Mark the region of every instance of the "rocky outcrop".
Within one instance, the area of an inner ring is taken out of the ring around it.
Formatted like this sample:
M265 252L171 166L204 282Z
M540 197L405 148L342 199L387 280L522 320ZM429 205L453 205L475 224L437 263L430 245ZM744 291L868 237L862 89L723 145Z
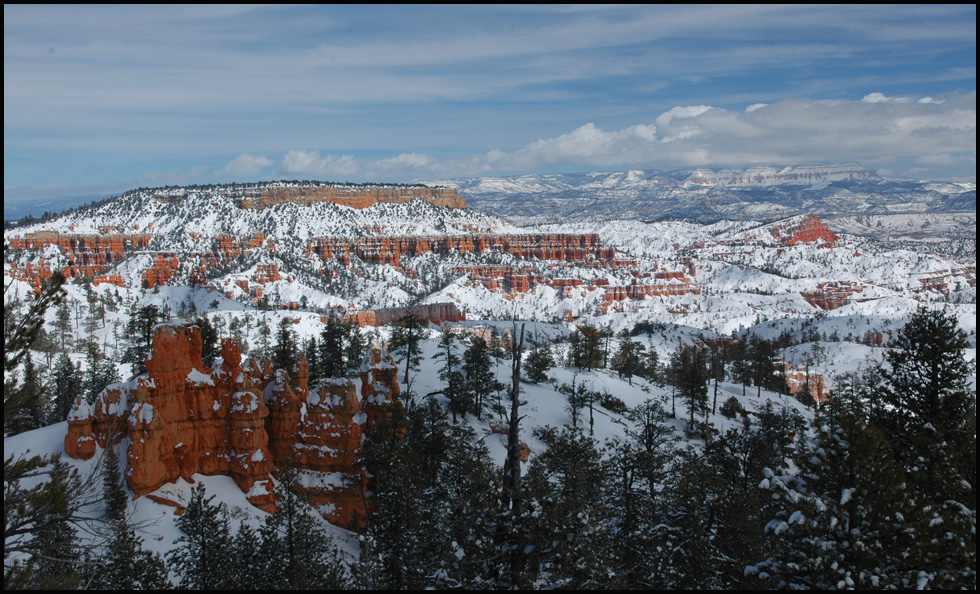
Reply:
M615 259L615 250L604 245L597 234L519 234L515 235L468 235L427 237L413 236L350 238L329 237L310 240L307 250L325 260L336 258L348 266L354 256L367 263L399 266L401 256L416 256L428 253L443 255L451 252L480 254L492 251L508 254L520 258L533 258L574 263L607 262Z
M145 269L142 275L144 288L152 288L158 286L165 286L170 284L180 265L180 262L177 256L173 254L156 254L154 258L152 267Z
M49 246L57 246L63 254L77 260L85 255L98 254L105 256L119 256L128 251L147 248L152 236L148 234L83 234L48 232L37 232L18 237L12 237L8 240L10 249L15 251L42 250Z
M360 396L355 382L347 379L323 380L312 391L307 384L309 373L302 355L290 375L285 370L274 369L269 361L244 361L235 342L225 341L217 368L210 370L201 361L201 333L196 325L158 327L146 364L148 373L126 383L110 386L89 406L79 397L71 414L65 443L66 453L75 458L90 459L97 449L129 437L127 481L138 498L180 478L190 481L194 473L231 476L257 507L272 511L275 507L272 476L278 472L278 465L286 460L299 470L301 483L315 506L329 520L345 528L363 521L367 514L364 491L369 488L368 476L355 465L363 439L377 420L386 416L399 393L393 360L382 350L373 350L361 367Z
M853 301L857 295L863 292L863 286L854 283L843 281L837 282L818 283L817 290L801 292L801 296L809 303L814 306L824 310L830 310L835 309Z
M45 231L5 239L7 249L12 254L20 252L31 252L40 253L52 246L56 247L70 264L63 267L62 272L67 278L82 277L94 278L105 274L119 261L127 257L127 253L137 249L147 249L151 238L150 234L111 234L99 235L49 232ZM50 271L40 259L36 265L29 264L18 270L14 264L14 276L37 287L50 275Z
M465 321L465 315L460 311L455 303L449 302L439 303L422 304L406 307L385 308L373 310L375 325L384 326L394 323L410 314L415 316L428 323L439 325L445 322L458 322Z
M810 243L823 242L828 246L832 246L837 240L836 235L815 215L805 215L781 224L775 224L769 227L769 232L776 241L786 247L800 243Z
M364 208L380 203L404 204L416 200L422 200L434 205L460 209L465 207L465 199L461 197L455 189L419 186L345 185L319 186L266 186L258 185L238 192L243 195L235 197L236 204L241 208L260 209L283 203L308 204L318 202L330 202L353 208Z

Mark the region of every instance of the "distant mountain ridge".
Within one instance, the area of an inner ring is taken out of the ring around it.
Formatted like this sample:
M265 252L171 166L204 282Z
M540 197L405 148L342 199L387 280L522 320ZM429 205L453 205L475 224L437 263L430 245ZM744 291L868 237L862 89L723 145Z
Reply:
M769 221L807 213L823 215L976 211L976 184L885 178L857 163L836 164L806 164L780 168L761 166L739 169L632 170L623 172L598 172L578 174L539 174L508 177L483 177L442 180L438 184L455 188L465 197L470 208L507 218L516 224L533 224L570 221L630 219L653 220L672 217L711 222L723 219Z

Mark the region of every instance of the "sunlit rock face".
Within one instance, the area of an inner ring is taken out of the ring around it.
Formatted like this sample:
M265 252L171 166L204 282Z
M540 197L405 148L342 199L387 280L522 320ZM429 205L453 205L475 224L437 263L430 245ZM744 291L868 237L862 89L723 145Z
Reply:
M147 373L124 383L108 386L91 405L79 397L70 415L65 445L68 455L86 460L94 456L97 449L129 437L126 480L138 498L182 477L189 481L194 473L231 476L255 506L272 512L275 508L273 477L286 462L299 470L300 480L312 503L330 521L345 527L362 524L367 514L365 491L371 487L363 470L355 466L363 439L376 421L387 416L399 393L393 359L381 348L370 351L360 369L360 383L344 378L323 379L311 390L306 362L302 355L293 370L274 369L269 360L244 361L237 344L227 339L213 371L203 364L201 331L196 325L162 325L157 328L146 363Z

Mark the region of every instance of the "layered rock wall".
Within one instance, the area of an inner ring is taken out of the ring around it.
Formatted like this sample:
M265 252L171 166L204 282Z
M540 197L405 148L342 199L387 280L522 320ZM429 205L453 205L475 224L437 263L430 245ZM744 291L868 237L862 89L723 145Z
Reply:
M577 263L598 262L608 262L615 259L615 250L604 245L597 234L519 234L515 235L470 235L426 237L416 236L350 238L335 237L314 239L309 242L307 250L325 260L335 258L348 265L355 256L366 263L399 266L401 256L415 256L427 253L442 255L452 252L481 254L492 250L522 258L534 258Z
M320 186L308 187L286 186L281 187L267 186L246 190L247 195L235 199L238 207L260 209L283 203L308 204L318 202L330 202L353 208L366 208L378 203L389 203L402 204L417 200L423 200L434 205L460 209L465 208L465 199L461 197L455 189L417 186Z
M287 460L300 471L301 483L315 506L329 520L345 528L362 522L367 515L365 492L369 485L365 473L353 465L359 456L362 439L376 421L386 415L399 393L393 360L383 351L372 350L362 367L360 395L354 381L346 379L323 380L312 391L307 384L308 373L303 356L293 370L293 380L286 371L274 369L269 361L244 362L235 342L224 342L220 363L212 371L201 362L201 334L198 326L159 326L146 364L147 373L129 382L108 387L90 407L79 397L69 418L69 427L65 442L66 452L74 458L89 459L96 454L97 446L105 447L129 437L127 482L138 498L180 478L190 481L194 473L231 476L257 507L270 511L275 509L273 477L278 471L278 464Z

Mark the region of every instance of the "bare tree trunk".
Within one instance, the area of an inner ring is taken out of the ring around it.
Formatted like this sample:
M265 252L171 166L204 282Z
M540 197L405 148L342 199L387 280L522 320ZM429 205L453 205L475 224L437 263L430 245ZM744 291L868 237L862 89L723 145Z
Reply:
M512 380L510 391L511 406L506 460L504 470L504 504L510 511L510 537L513 537L513 532L522 513L521 474L521 443L519 438L520 374L521 359L524 343L524 327L523 323L518 337L515 321L512 351ZM515 546L510 553L510 564L508 580L512 588L516 584L524 564L524 553Z

